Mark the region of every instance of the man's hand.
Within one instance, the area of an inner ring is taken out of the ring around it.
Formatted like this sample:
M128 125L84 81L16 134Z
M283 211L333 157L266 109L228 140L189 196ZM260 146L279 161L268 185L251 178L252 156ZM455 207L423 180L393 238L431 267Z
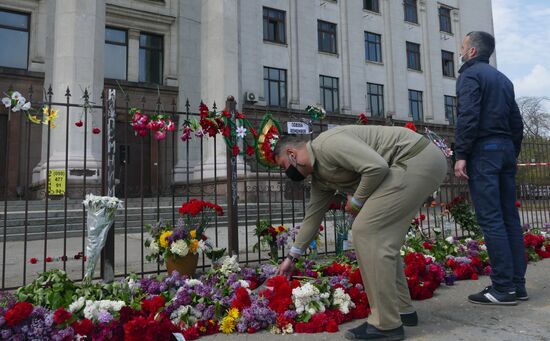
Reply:
M350 214L354 216L358 216L356 215L360 212L354 208L351 204L351 201L353 197L352 195L348 194L347 197L347 201L345 207L345 211Z
M280 264L277 275L282 275L288 278L291 276L295 268L295 264L289 258L285 258L285 260Z
M466 171L466 160L457 160L455 164L455 169L454 167L455 175L456 177L460 179L460 178L465 179L469 179L469 178Z

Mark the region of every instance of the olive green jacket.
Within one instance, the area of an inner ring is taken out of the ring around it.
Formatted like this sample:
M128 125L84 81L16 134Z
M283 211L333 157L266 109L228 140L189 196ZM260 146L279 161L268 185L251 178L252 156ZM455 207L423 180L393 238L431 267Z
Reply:
M364 203L367 199L377 188L384 179L390 167L395 165L405 167L402 163L420 152L429 143L427 139L409 129L400 127L370 126L353 125L334 128L324 132L306 145L310 161L313 167L311 193L310 200L306 209L305 217L292 249L297 248L304 251L316 236L320 225L331 201L336 191L352 194L356 202Z

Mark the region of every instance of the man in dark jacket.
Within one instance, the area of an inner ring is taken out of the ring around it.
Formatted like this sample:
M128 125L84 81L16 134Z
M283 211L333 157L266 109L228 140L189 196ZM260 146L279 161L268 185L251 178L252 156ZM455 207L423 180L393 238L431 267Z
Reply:
M457 81L458 114L455 143L456 162L455 167L455 176L468 180L472 199L475 209L478 222L482 228L492 268L491 280L493 284L480 292L468 297L470 302L481 304L514 305L520 300L528 300L525 284L526 263L523 237L518 211L515 205L515 189L516 159L520 151L523 134L523 125L521 116L515 99L513 85L509 79L489 64L489 58L493 52L495 44L493 36L485 32L476 31L470 33L464 38L459 56L463 64L459 71L460 75Z

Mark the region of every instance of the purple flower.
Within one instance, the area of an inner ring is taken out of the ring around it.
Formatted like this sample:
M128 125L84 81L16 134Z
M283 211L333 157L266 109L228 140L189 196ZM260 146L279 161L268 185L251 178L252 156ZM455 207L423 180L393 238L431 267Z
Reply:
M101 311L98 316L98 321L102 323L106 324L112 321L113 320L113 316L107 311Z
M0 333L0 334L2 338L2 339L6 339L10 338L11 335L12 337L12 333L10 329L2 329Z
M297 315L297 312L294 310L288 310L284 312L284 317L290 319L295 319Z
M64 329L62 329L58 331L52 335L52 339L57 341L58 340L60 341L65 339L67 338L72 339L74 335L74 330L71 328L73 327L68 327Z

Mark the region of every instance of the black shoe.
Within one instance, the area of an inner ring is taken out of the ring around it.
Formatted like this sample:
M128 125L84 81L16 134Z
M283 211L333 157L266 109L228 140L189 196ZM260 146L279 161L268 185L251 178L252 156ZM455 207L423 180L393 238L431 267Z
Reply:
M525 287L521 287L523 288L516 288L516 299L519 300L523 301L527 301L529 298L527 291L526 291Z
M394 329L388 330L380 330L371 325L365 323L357 327L349 330L345 334L345 338L349 340L366 340L393 341L397 341L404 340L404 331L403 326Z
M487 305L517 305L516 296L516 291L512 292L504 293L499 291L495 289L490 285L483 290L479 293L468 296L468 299L471 303Z
M400 313L401 320L404 326L417 326L418 324L418 316L416 312L417 311L410 313Z

